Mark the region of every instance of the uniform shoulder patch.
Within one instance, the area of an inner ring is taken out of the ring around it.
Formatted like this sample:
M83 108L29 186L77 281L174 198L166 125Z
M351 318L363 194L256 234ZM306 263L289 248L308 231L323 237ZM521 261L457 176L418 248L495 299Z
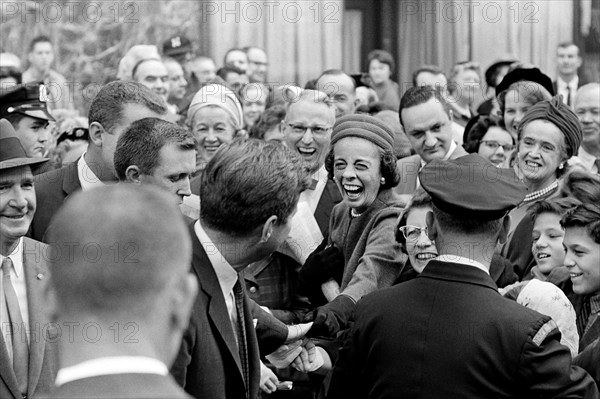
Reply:
M555 321L551 319L547 322L540 328L532 339L533 343L538 346L540 346L542 342L546 339L549 334L556 329L558 329L558 327Z

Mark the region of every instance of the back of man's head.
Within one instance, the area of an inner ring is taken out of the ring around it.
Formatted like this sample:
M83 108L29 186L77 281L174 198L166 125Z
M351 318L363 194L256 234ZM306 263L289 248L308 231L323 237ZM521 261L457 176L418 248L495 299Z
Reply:
M202 200L200 215L202 222L211 228L227 235L243 237L248 235L261 226L272 216L276 216L279 224L285 223L295 210L301 192L305 187L305 173L301 160L284 145L278 142L249 139L244 141L236 140L229 144L222 145L208 164L202 175L200 196Z
M189 131L173 123L157 118L145 118L140 120L133 122L125 132L119 137L115 151L114 160L114 164L118 179L122 181L126 180L126 171L129 166L136 165L142 174L151 175L158 165L160 156L160 150L165 146L171 144L175 144L182 150L195 150L195 142L193 137Z
M51 282L56 300L56 310L59 318L90 319L101 320L107 323L128 318L142 323L165 311L171 290L180 288L181 281L188 275L191 253L191 242L180 212L168 194L152 188L126 185L116 185L78 193L68 200L55 217L49 231Z
M448 114L451 110L451 107L441 92L434 87L426 86L416 86L408 89L401 98L399 112L400 122L404 125L402 122L402 110L426 103L432 99L441 104L444 109Z
M96 122L100 123L106 131L111 132L116 125L118 125L123 116L123 109L126 104L139 104L159 115L165 115L167 112L166 104L163 99L150 89L137 82L119 80L109 83L102 87L90 105L90 109L88 115L89 124Z

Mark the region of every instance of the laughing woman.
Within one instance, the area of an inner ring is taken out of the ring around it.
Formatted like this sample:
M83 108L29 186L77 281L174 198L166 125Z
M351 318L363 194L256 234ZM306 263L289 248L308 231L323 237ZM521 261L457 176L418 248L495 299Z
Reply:
M200 89L194 96L188 110L186 123L192 132L197 142L197 170L203 170L208 162L214 155L219 147L223 144L231 142L235 137L245 135L243 128L243 112L242 107L234 92L224 86L217 84L208 84Z
M324 270L330 269L333 264L339 264L343 270L338 274L339 294L330 301L309 314L307 319L314 319L313 334L333 336L344 327L357 301L365 295L378 289L391 286L397 277L406 257L394 239L395 226L403 205L391 189L398 183L399 177L396 171L396 159L394 155L394 133L387 125L375 118L367 115L347 115L336 120L331 138L331 148L324 164L330 176L336 182L344 201L334 207L330 221L326 248L319 248L307 260L301 272L301 277L306 283L319 285L329 277Z
M528 193L522 204L510 213L513 231L510 232L508 244L505 248L505 255L514 265L520 279L527 275L535 264L531 251L532 239L533 220L527 213L530 206L535 202L556 196L559 186L559 179L565 171L568 159L577 152L582 140L582 130L578 119L574 112L562 102L560 95L549 100L540 102L533 106L524 116L518 128L518 141L516 161L517 172L528 188Z

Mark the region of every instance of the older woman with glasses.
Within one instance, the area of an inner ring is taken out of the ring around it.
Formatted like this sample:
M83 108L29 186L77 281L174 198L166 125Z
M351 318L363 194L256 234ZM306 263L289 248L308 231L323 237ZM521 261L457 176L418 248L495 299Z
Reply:
M513 228L509 235L508 242L504 249L504 254L514 264L520 279L526 276L535 264L533 257L531 253L533 221L527 214L529 207L535 202L555 196L559 188L559 180L566 170L567 162L578 150L582 140L582 130L578 118L572 110L562 102L560 95L549 100L540 102L530 108L523 118L518 128L518 142L515 168L519 176L527 186L529 192L521 205L510 212Z
M514 149L514 140L508 131L505 130L499 118L495 116L476 116L470 120L465 129L463 142L463 148L469 153L477 153L498 167L508 167L508 162Z
M394 240L394 230L403 205L392 189L398 182L399 178L396 168L396 158L393 151L394 133L391 128L374 117L356 114L341 117L336 121L331 138L331 146L325 162L326 169L342 194L342 202L334 207L329 225L329 235L320 247L308 258L300 272L300 277L309 292L320 291L322 282L327 287L334 283L334 288L324 292L329 302L314 303L320 299L313 295L313 305L322 305L307 315L307 321L314 320L312 334L334 337L344 327L357 302L365 295L378 289L391 286L398 276L405 257Z
M416 278L433 258L437 257L438 253L435 242L429 238L426 223L427 214L432 211L432 200L429 194L419 187L399 218L395 235L396 241L400 244L402 252L409 256L395 284L408 281ZM504 287L517 281L517 278L512 269L512 265L499 254L493 253L490 267L490 275L498 287Z

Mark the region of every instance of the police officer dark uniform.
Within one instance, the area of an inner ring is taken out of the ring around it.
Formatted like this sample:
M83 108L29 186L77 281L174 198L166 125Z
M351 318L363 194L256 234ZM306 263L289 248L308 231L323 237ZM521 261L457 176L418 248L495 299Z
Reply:
M489 274L490 261L497 244L505 239L509 224L507 212L523 200L527 191L512 170L497 168L476 153L453 160L429 162L419 173L420 183L433 199L433 211L427 215L427 228L420 231L435 240L439 256L430 261L422 273L413 280L366 296L357 305L354 323L346 333L338 362L334 368L328 398L425 398L429 399L476 398L552 398L558 397L597 398L598 393L595 383L584 370L572 365L569 349L559 343L560 334L554 320L502 297Z
M48 150L47 145L50 138L50 132L49 123L54 120L47 107L47 103L48 97L45 84L39 82L14 86L10 91L0 93L0 118L5 118L11 123L25 150L27 157L34 158L44 157ZM51 169L50 163L45 163L33 170L35 175L39 174Z

